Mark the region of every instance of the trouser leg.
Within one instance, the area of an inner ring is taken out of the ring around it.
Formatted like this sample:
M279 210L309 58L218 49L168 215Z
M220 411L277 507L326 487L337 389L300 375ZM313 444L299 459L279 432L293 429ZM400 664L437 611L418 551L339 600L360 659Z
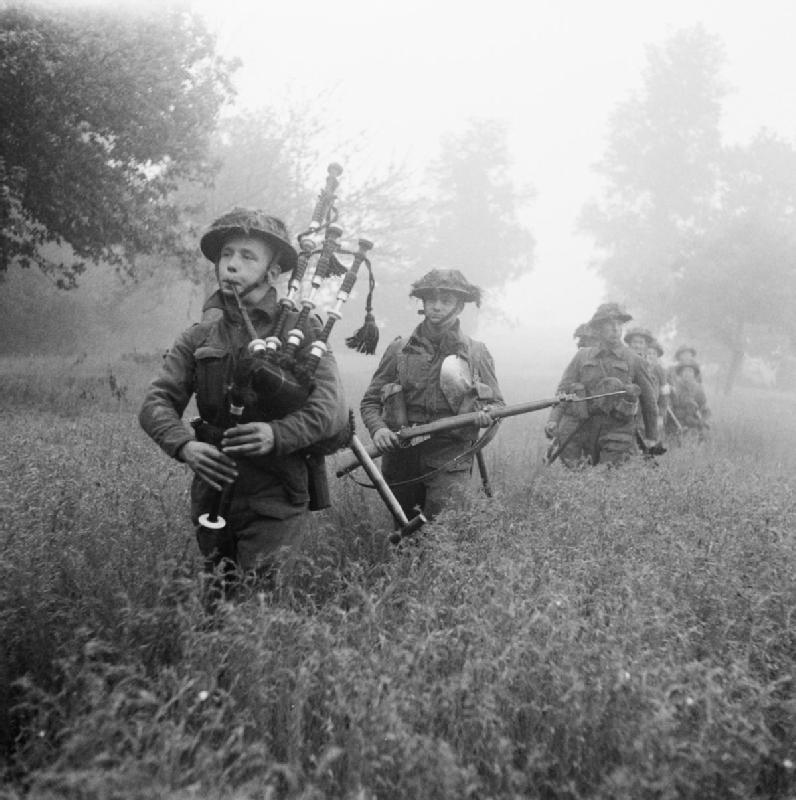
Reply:
M300 547L306 533L309 514L305 511L285 519L278 519L260 516L249 511L241 521L237 533L238 564L241 571L261 590L270 591L275 587L280 569L293 558Z
M459 466L454 470L440 472L429 480L426 486L426 498L424 506L424 513L427 518L431 519L436 516L446 507L457 502L457 497L460 498L465 495L470 482L472 467L472 458L468 464Z
M564 415L559 423L557 436L558 446L561 448L559 458L566 467L571 468L581 466L590 459L590 437L591 433L590 420L584 420L568 415Z
M410 447L395 453L386 453L382 458L382 469L384 477L407 518L412 519L416 514L415 507L423 508L426 501L426 487L423 482L414 480L423 474L421 461L416 447ZM395 520L395 528L401 527Z
M197 542L203 558L203 602L206 609L211 612L215 609L220 601L229 597L237 580L237 550L235 537L228 522L226 527L220 530L211 530L198 525L196 532Z
M605 426L600 433L597 443L599 454L599 463L618 466L624 463L639 452L636 437L635 421L629 425Z

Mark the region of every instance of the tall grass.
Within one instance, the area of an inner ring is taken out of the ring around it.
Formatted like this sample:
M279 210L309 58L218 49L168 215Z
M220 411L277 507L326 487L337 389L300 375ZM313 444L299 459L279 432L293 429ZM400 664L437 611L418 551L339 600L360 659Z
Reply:
M312 534L274 594L252 593L209 620L198 602L196 550L186 520L188 474L159 453L125 413L109 411L62 415L7 406L0 416L6 446L0 458L6 476L0 568L3 716L9 798L263 797L430 798L787 798L796 795L796 710L792 679L796 658L796 504L791 493L796 433L783 425L787 397L759 395L718 409L710 443L674 449L654 465L640 461L622 470L541 468L541 415L509 420L488 455L497 497L484 499L475 485L413 543L390 548L386 515L366 489L332 478L334 508L314 516Z

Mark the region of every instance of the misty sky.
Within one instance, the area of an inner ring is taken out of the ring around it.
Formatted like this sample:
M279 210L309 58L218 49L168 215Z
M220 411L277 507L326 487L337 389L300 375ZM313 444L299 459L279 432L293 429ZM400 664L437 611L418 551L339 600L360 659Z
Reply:
M796 118L795 66L796 2L708 2L701 0L566 2L376 2L370 1L253 3L192 0L218 33L222 53L244 60L237 79L240 105L272 104L287 92L311 96L322 88L333 87L338 126L366 132L369 158L386 160L393 157L418 165L434 154L442 132L460 129L469 116L491 116L509 121L517 183L531 183L538 192L527 217L537 242L535 271L501 299L511 314L524 315L534 336L541 322L570 330L592 312L603 291L601 283L587 268L591 242L574 234L575 219L584 201L598 188L589 166L603 154L608 116L614 106L640 85L646 44L659 44L678 29L700 23L723 40L727 54L726 82L737 90L727 99L724 130L727 140L745 141L764 125L790 138ZM483 319L483 335L500 336L502 328ZM362 167L348 163L349 173Z
M727 53L726 82L736 90L725 102L725 140L746 141L763 126L792 139L796 117L796 51L792 40L796 25L796 3L791 0L760 0L753 2L694 0L592 0L506 2L340 0L333 2L275 0L187 0L217 34L220 53L244 62L237 75L238 106L276 105L287 96L313 97L331 87L336 118L329 123L339 135L363 133L367 144L361 164L345 163L346 173L353 177L393 158L418 168L435 154L441 134L460 129L471 116L489 116L508 121L517 184L531 184L537 192L526 219L537 241L535 270L501 298L490 298L523 322L518 330L490 322L488 308L468 321L499 350L501 339L514 340L519 332L544 348L554 341L571 350L571 332L604 297L602 283L587 269L592 243L573 232L581 205L599 188L589 168L603 154L609 113L640 84L646 44L660 44L676 30L699 23L723 40ZM133 6L157 8L159 4L133 0ZM331 151L319 160L336 160Z

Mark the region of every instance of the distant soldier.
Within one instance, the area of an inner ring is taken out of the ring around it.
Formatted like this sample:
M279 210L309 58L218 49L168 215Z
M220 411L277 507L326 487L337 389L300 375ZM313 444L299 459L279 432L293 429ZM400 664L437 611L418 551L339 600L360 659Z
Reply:
M683 344L677 348L674 354L674 359L675 363L669 368L669 380L672 384L675 379L675 367L679 364L684 362L688 364L698 363L697 358L697 350L691 345ZM697 379L701 384L701 373Z
M635 352L648 363L650 375L655 393L657 409L657 420L659 436L663 431L665 408L668 403L669 387L665 369L657 362L657 354L650 355L654 348L660 349L662 355L662 348L648 328L641 326L633 326L626 331L624 339L629 348ZM640 409L637 418L637 428L639 435L643 437L643 422Z
M588 324L599 340L598 345L579 349L563 374L556 393L564 393L582 389L586 396L622 391L626 394L589 401L585 414L573 431L563 438L550 421L545 433L559 439L562 462L569 467L581 462L584 452L587 461L592 464L619 465L638 452L636 437L636 414L640 405L644 429L644 446L652 448L658 440L656 397L646 361L622 344L622 325L633 318L617 303L601 304Z
M674 418L670 423L667 431L673 435L691 432L698 434L699 438L703 438L709 426L708 420L710 415L705 392L701 382L700 368L696 360L683 358L672 367L675 377L672 387L671 406Z
M477 437L477 427L465 428L436 436L409 447L400 447L396 431L405 424L426 423L469 411L482 411L480 427L488 426L492 421L486 410L491 405L504 405L496 377L493 359L485 345L462 334L459 317L467 302L481 303L481 290L468 282L459 270L434 269L412 285L410 295L421 300L424 320L408 338L398 337L388 347L361 401L361 416L382 456L383 474L408 517L412 517L417 505L430 519L451 499L452 491L467 484L472 469L474 455L471 448Z
M545 434L552 440L547 450L546 459L550 459L559 449L564 441L569 443L566 449L566 455L560 454L566 463L573 463L586 458L590 455L583 447L585 440L575 440L571 438L582 421L587 418L588 414L584 403L563 403L552 407L545 428ZM579 324L573 334L578 349L593 347L599 343L599 339L590 328L588 323ZM583 384L576 383L563 390L569 394L585 397Z

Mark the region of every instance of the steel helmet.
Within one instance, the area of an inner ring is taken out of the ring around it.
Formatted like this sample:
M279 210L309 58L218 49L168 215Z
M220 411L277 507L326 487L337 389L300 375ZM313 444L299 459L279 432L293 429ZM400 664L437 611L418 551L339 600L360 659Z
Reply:
M212 263L217 264L224 241L235 235L254 236L262 239L277 250L280 268L282 272L292 271L297 263L297 252L291 243L289 234L283 221L276 217L267 215L261 210L236 207L212 223L200 242L201 251Z
M635 336L640 336L646 340L648 346L651 346L655 340L653 335L649 329L641 326L633 326L627 330L624 336L624 341L626 344Z
M421 299L428 293L436 291L448 291L460 295L465 302L473 302L480 307L482 290L478 287L468 282L462 273L458 270L436 269L426 274L411 286L410 296L417 297Z
M613 302L610 302L599 305L588 325L592 325L599 322L610 319L615 319L623 323L630 321L633 317L619 303Z

